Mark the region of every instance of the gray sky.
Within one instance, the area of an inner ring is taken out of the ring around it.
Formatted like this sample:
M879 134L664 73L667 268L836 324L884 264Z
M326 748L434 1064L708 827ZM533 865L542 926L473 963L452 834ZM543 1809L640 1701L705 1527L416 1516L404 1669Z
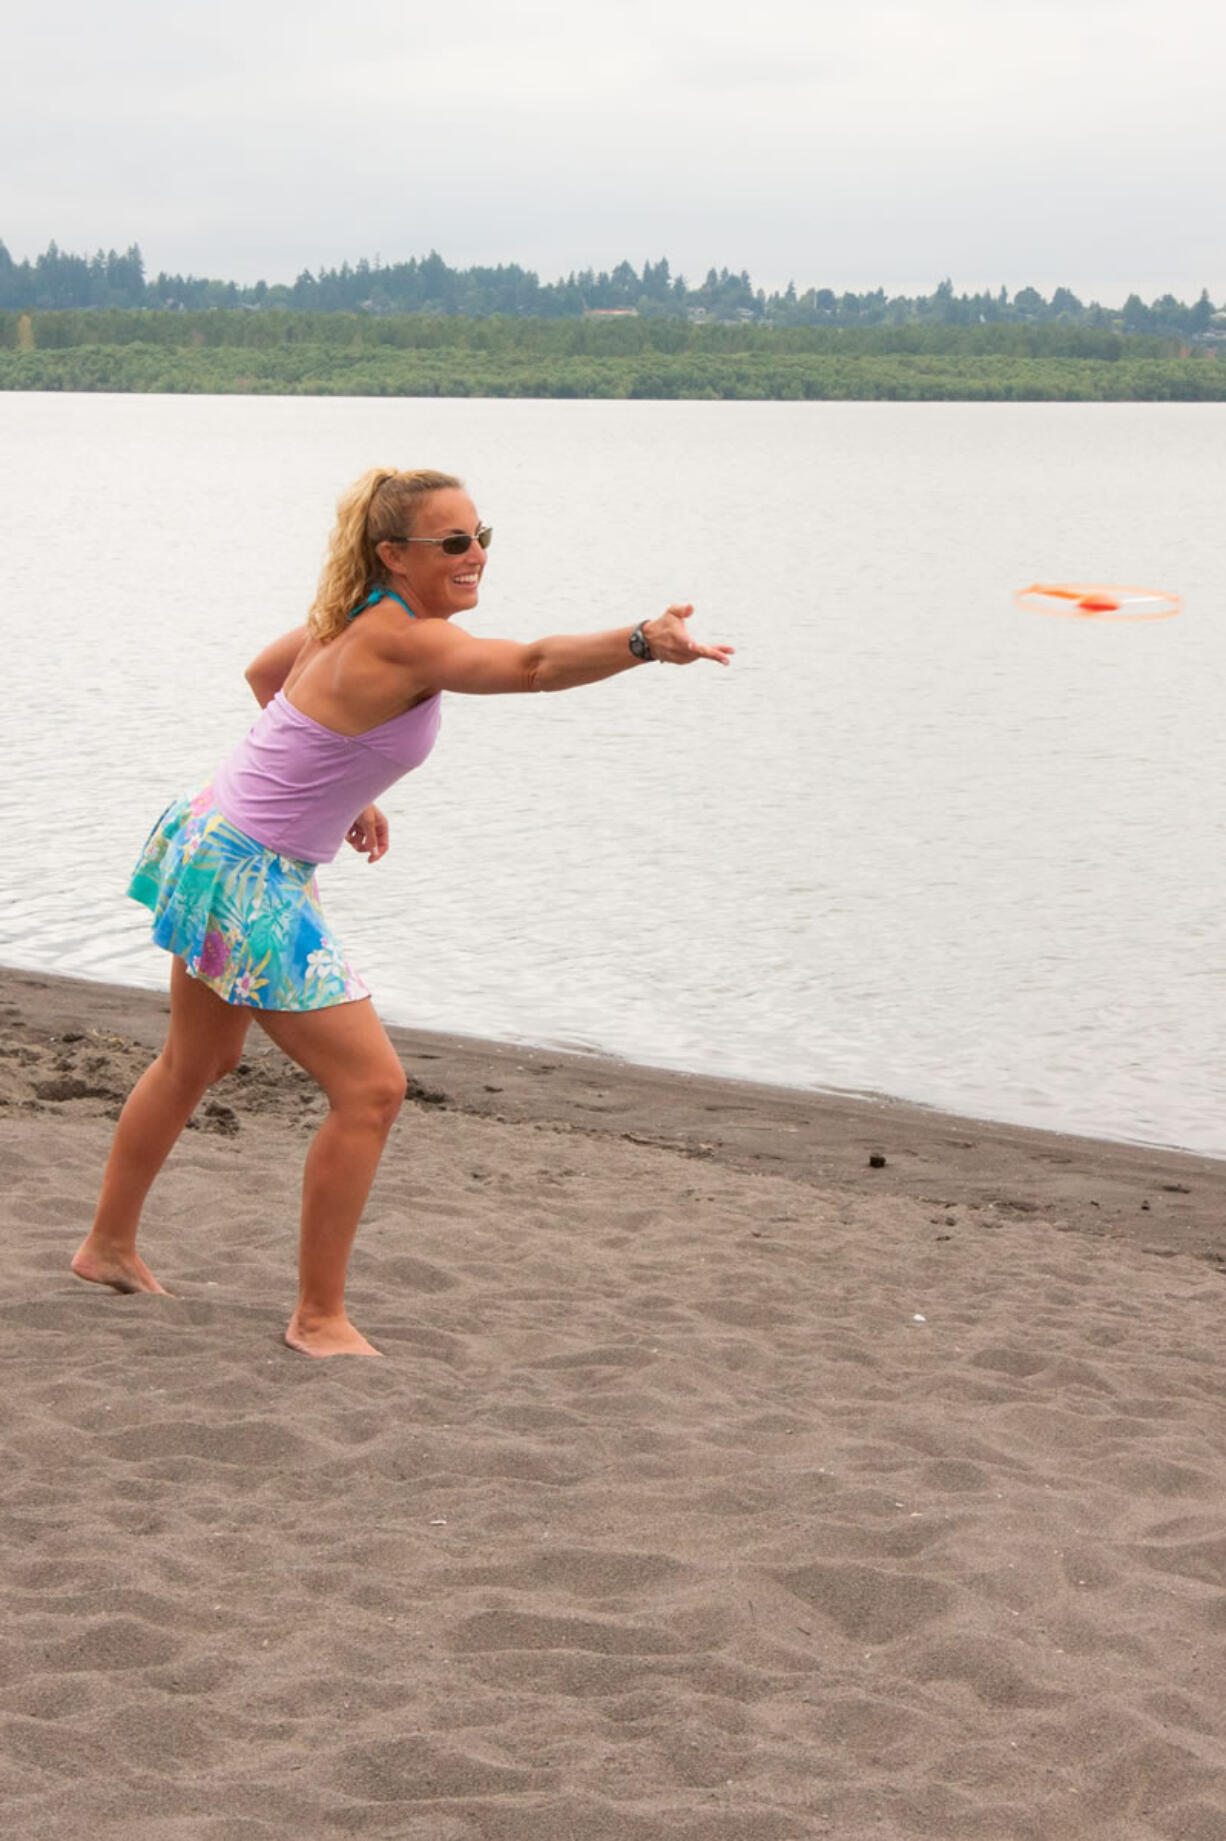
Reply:
M213 0L188 12L162 0L65 0L10 9L0 59L0 236L16 259L38 254L52 238L75 254L140 243L148 269L274 281L363 256L394 262L435 248L452 265L517 261L551 281L570 269L665 257L693 283L711 266L748 269L755 283L928 293L946 274L962 289L1067 285L1082 297L1118 305L1129 291L1226 301L1226 7L1221 0L1025 0L597 0L472 0L448 9L411 0Z

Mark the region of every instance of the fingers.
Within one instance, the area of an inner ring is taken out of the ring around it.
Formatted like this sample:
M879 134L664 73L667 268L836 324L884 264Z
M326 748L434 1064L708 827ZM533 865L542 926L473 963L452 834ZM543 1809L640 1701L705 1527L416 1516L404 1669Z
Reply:
M346 834L346 841L360 854L365 854L370 863L378 861L387 853L390 841L389 821L377 806L370 806L358 815Z
M725 665L729 665L735 649L724 644L705 645L693 640L686 624L694 613L693 603L671 604L658 620L648 623L648 639L654 656L661 662L684 665L703 658Z
M389 847L390 836L388 820L382 811L376 806L372 805L362 816L366 824L366 846L368 861L373 863L379 860L386 854Z

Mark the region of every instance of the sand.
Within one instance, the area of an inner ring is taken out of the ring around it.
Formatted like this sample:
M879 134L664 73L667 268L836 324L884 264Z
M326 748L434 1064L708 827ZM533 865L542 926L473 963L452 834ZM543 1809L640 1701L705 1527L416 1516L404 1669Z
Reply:
M1226 1836L1226 1522L1226 1163L975 1123L911 1107L718 1082L511 1047L397 1032L413 1087L369 1207L352 1268L352 1315L389 1359L316 1363L285 1350L299 1165L318 1105L308 1084L261 1044L201 1111L154 1194L143 1251L174 1297L121 1297L74 1280L66 1265L87 1220L117 1104L159 1040L165 1004L150 994L9 971L0 975L0 1183L10 1282L0 1315L5 1397L0 1644L0 1822L20 1840L257 1841L355 1835L418 1841L791 1841L791 1837L1219 1841Z

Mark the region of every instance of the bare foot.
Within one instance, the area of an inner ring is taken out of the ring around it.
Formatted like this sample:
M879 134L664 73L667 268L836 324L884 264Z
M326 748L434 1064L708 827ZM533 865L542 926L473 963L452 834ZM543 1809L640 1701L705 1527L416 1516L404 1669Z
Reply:
M75 1275L84 1280L109 1286L122 1293L143 1293L170 1295L154 1276L143 1260L134 1252L121 1251L104 1242L95 1242L91 1235L84 1241L71 1262L71 1268Z
M291 1349L318 1358L344 1355L381 1356L381 1352L356 1330L346 1316L330 1317L309 1317L300 1310L296 1310L285 1332L284 1340Z

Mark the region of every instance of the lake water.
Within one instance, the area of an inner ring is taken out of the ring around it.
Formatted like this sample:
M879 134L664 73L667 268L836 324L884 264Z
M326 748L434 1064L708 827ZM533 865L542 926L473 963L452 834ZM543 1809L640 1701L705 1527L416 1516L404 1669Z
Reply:
M240 673L257 647L304 616L339 490L368 464L439 465L462 473L497 534L474 631L523 637L632 622L679 598L697 603L696 629L739 647L734 668L649 669L560 697L446 700L442 740L427 767L388 794L393 853L373 868L349 853L320 878L333 923L390 1020L803 1086L888 1093L977 1115L1226 1154L1226 960L1222 934L1226 633L1226 406L594 403L66 396L0 395L8 771L0 792L0 960L28 967L160 987L168 968L122 888L144 832L170 796L202 781L254 714ZM1036 616L1014 606L1013 590L1036 579L1140 583L1184 596L1180 617L1142 626Z

